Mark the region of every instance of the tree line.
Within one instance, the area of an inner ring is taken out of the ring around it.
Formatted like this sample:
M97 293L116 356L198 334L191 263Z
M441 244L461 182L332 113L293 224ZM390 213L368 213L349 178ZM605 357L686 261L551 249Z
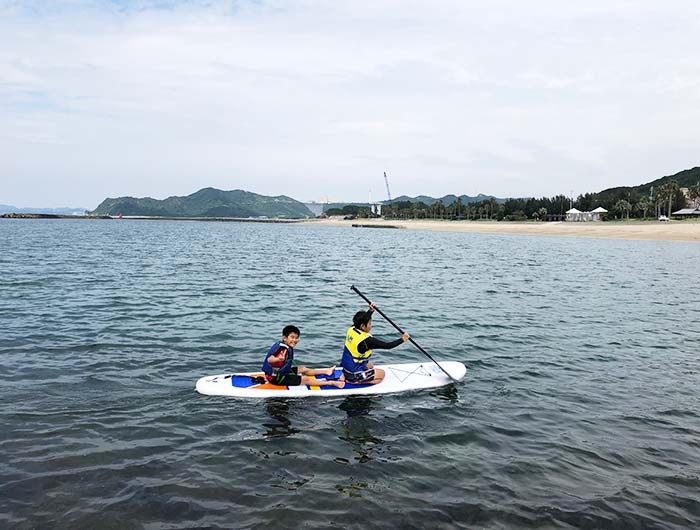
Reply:
M600 206L609 211L608 219L655 218L664 214L670 216L671 211L687 206L686 197L675 180L670 180L656 189L652 188L648 194L632 188L618 188L599 193L588 193L580 195L575 199L561 195L538 198L510 198L501 203L493 198L465 204L459 198L447 206L439 200L430 205L423 202L399 201L382 205L382 216L389 219L402 219L503 220L510 221L563 219L567 210L575 208L581 211L590 211ZM373 217L369 205L347 205L342 208L332 208L324 212L327 215L339 215L359 217ZM688 200L700 200L700 184L688 187Z

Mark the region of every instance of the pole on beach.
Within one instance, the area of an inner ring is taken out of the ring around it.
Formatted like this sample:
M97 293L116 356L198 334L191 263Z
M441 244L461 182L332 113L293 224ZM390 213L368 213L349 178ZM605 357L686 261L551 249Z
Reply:
M409 341L415 346L434 363L454 382L459 382L448 372L427 352L412 338L409 337ZM376 311L395 328L402 334L405 332L396 324L383 312L379 309L375 307L374 311ZM353 285L351 285L351 290L353 291L366 301L369 305L372 302L361 292Z

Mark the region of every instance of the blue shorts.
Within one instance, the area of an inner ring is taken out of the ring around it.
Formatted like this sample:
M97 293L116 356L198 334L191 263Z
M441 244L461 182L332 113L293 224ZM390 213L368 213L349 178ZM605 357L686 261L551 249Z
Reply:
M352 372L342 369L344 374L346 383L355 384L362 384L371 382L375 377L375 369L368 369L364 371L356 372Z

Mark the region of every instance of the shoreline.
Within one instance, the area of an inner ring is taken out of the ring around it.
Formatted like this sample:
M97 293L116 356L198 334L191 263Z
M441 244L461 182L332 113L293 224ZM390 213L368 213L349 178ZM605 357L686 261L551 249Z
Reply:
M700 242L700 220L672 221L667 222L651 221L563 222L525 222L413 220L357 219L352 220L330 219L286 219L171 217L123 216L124 220L166 220L181 221L303 224L364 229L402 229L436 231L520 235L527 235L644 240ZM48 214L1 214L0 219L67 219L120 220L112 216L83 216Z
M518 222L472 221L360 219L352 220L317 219L303 222L323 226L343 226L350 227L354 225L359 229L384 228L399 228L417 230L526 235L603 238L620 239L700 242L700 222L694 220L688 221L671 221L667 222L651 221L564 222Z

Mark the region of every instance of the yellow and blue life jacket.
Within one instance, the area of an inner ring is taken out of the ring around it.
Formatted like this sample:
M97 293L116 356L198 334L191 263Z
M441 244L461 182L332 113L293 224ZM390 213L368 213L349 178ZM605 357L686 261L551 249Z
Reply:
M372 335L368 333L364 332L353 326L347 330L342 359L342 365L343 369L352 372L359 372L367 369L367 364L373 352L371 349L361 354L358 350L359 344Z

